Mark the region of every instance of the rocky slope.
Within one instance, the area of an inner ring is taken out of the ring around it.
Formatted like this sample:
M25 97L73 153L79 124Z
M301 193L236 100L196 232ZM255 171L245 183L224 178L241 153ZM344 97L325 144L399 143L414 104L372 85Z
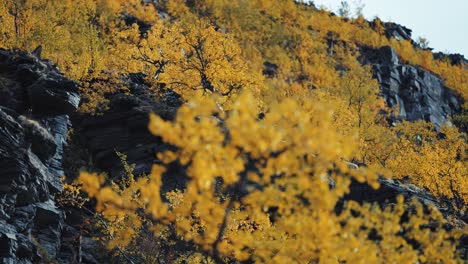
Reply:
M72 116L76 138L77 147L89 151L96 169L110 173L114 177L122 174L123 168L115 151L122 152L128 155L128 161L136 165L135 175L149 173L155 154L165 148L158 139L150 135L147 131L148 112L155 111L167 119L172 119L177 108L182 102L179 96L172 92L168 93L162 101L155 101L154 96L141 76L136 75L126 80L130 90L130 95L119 94L109 95L110 105L110 110L99 116L77 114ZM381 90L381 94L389 107L399 107L399 116L390 121L395 123L404 120L412 121L421 120L431 122L438 128L449 122L450 117L460 111L462 103L462 99L451 91L438 76L417 66L400 63L397 53L391 47L387 46L376 50L366 48L362 49L362 59L363 63L372 65L375 76L379 82ZM264 74L268 76L272 74L272 67L271 63L264 63Z
M58 178L63 175L62 165L63 153L68 131L71 126L68 115L77 109L80 100L77 84L66 78L48 61L43 61L36 55L0 50L0 249L0 263L35 263L57 260L62 263L73 263L85 260L94 260L83 249L83 238L78 230L67 224L66 213L54 202L54 198L63 188Z
M364 63L372 65L375 76L380 83L381 93L388 106L398 109L399 115L394 121L401 120L406 120L410 121L423 120L431 122L438 128L449 122L449 118L461 110L462 99L451 90L445 86L443 80L434 74L420 67L401 63L395 50L389 46L385 46L379 49L362 48L362 56Z
M148 113L153 111L167 119L174 118L175 111L183 103L178 95L169 91L160 99L156 100L141 74L132 75L125 80L129 87L130 95L118 94L109 95L110 110L98 116L75 113L80 100L76 83L64 77L52 63L40 59L38 55L0 50L0 259L0 263L35 263L55 259L62 263L97 262L90 251L94 246L89 239L81 235L76 225L81 222L66 208L60 208L54 199L62 187L58 178L64 174L74 175L81 166L108 173L115 178L122 174L123 168L116 151L128 154L128 162L135 165L135 175L149 173L152 164L157 162L154 154L168 147L147 131ZM392 47L383 47L376 50L362 47L363 63L371 64L381 87L381 93L390 107L399 106L400 116L394 122L403 119L412 121L421 119L432 122L438 127L444 125L454 113L458 112L463 102L435 75L416 66L402 64ZM442 205L430 194L414 186L395 181L381 180L382 188L376 192L366 185L354 183L349 198L360 201L386 203L401 194L408 198L416 194L422 202L435 204L447 215L454 214L453 210ZM387 24L386 35L410 40L411 31L396 24ZM272 75L272 65L266 64L264 73ZM71 142L67 145L68 130L74 129ZM456 216L462 221L467 221L466 216ZM464 60L457 57L457 62Z

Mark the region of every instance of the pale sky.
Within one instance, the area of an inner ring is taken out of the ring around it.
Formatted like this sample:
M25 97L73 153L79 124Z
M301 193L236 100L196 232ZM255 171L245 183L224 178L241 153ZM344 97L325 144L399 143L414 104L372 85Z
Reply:
M360 0L365 6L363 11L364 15L367 19L373 19L376 15L384 21L396 22L413 30L412 37L416 41L420 36L429 40L429 47L434 48L434 51L440 51L452 53L459 53L464 55L468 59L468 0L446 0L442 1L438 0ZM341 0L312 0L317 7L324 6L329 10L336 12L340 4ZM357 0L348 0L352 7Z

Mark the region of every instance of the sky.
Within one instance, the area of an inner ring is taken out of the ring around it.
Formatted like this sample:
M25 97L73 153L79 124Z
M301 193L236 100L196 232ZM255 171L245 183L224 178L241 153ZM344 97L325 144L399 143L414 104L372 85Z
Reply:
M426 38L429 42L429 47L434 48L434 51L441 51L449 53L461 53L468 59L468 0L446 0L442 1L438 0L360 0L364 5L363 14L368 19L373 19L376 15L384 21L396 22L413 30L412 37L415 41L420 37ZM324 6L329 10L336 12L340 4L341 0L312 0L317 7ZM348 0L352 7L357 0Z

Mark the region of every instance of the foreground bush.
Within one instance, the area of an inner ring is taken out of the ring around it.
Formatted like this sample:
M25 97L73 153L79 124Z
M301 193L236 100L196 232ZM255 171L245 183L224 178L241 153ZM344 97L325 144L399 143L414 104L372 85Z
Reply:
M349 169L347 163L356 153L358 148L354 138L342 136L332 124L332 112L318 104L299 104L287 98L274 106L260 119L253 96L244 93L237 99L229 113L221 112L214 102L192 102L181 107L174 122L165 121L155 115L151 115L150 131L172 146L168 151L157 154L161 164L154 165L151 175L135 179L131 177L121 185L106 185L104 177L94 174L84 173L79 177L84 190L97 200L97 211L101 213L108 223L107 227L114 239L108 246L118 247L129 256L148 259L150 253L136 243L150 230L156 246L166 243L166 254L174 254L167 248L181 241L191 249L185 252L197 263L201 259L219 262L252 261L260 263L305 263L310 262L333 263L417 263L457 263L456 242L461 234L460 230L447 230L442 227L446 222L436 208L424 206L415 201L406 206L402 197L385 208L374 205L341 200L348 191L351 178L378 188L376 172L362 169L356 170ZM169 190L162 179L185 179L185 186Z

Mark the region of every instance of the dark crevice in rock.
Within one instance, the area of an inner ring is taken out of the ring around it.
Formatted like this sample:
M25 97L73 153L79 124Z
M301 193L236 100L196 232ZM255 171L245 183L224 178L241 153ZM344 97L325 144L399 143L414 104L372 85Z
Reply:
M177 108L182 104L181 96L171 90L163 91L158 97L145 81L141 74L132 74L125 80L131 93L127 94L116 93L108 96L110 103L109 110L98 116L83 114L74 114L72 118L75 134L73 141L75 145L68 151L73 152L77 149L85 149L92 160L82 160L81 164L92 164L94 169L108 173L113 177L120 177L123 171L122 163L116 153L117 151L127 155L129 164L136 164L134 175L148 174L156 160L156 153L164 150L168 147L163 144L160 139L151 135L148 130L149 114L154 112L166 119L174 119Z

